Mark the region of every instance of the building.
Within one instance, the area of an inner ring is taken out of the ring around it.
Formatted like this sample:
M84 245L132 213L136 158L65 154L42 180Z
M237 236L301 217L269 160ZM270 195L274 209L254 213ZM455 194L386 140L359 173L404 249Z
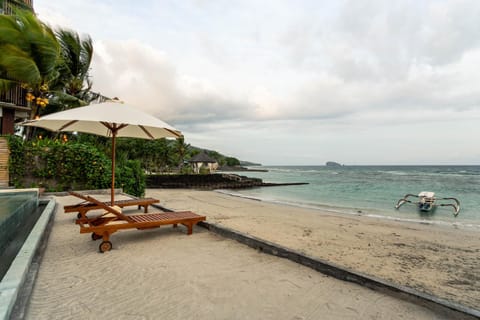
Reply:
M15 7L29 8L33 11L33 1L31 0L0 0L0 14L12 14Z
M26 98L27 90L18 85L6 92L0 92L0 134L14 134L14 123L21 120L28 119L30 111ZM0 14L13 14L13 8L17 6L33 9L33 1L31 0L16 1L10 0L0 0Z
M210 173L214 173L218 167L218 162L214 159L208 156L205 152L206 151L203 151L191 158L189 161L191 164L194 172L198 174L199 172L200 174L200 170L202 167L207 168L207 169Z

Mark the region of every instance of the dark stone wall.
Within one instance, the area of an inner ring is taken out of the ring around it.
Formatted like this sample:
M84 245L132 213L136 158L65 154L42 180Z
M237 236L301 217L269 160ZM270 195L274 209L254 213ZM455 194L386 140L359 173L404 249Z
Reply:
M209 189L226 189L245 188L259 186L263 186L264 184L262 180L257 178L252 178L231 174L193 174L173 175L168 174L164 175L149 175L146 179L146 184L147 188L186 188Z

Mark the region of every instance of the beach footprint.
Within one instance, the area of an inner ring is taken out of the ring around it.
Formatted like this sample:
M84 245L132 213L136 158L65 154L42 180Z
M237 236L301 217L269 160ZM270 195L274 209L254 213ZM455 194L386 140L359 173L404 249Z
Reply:
M311 235L312 231L313 230L306 228L308 229L304 229L303 232L303 237L309 237Z

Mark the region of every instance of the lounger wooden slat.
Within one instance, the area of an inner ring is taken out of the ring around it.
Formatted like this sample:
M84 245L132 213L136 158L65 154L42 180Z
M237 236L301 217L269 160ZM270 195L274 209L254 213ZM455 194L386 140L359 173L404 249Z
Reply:
M133 219L136 222L148 222L162 220L168 221L171 220L177 220L181 219L190 218L192 217L192 212L186 211L184 212L177 212L169 213L171 212L159 213L153 213L146 215L130 215L129 217Z
M83 218L88 219L86 215L88 211L93 210L101 209L104 208L95 203L89 201L85 201L74 205L68 205L64 206L64 213L78 212L77 218ZM144 207L144 213L148 213L148 206L149 206L160 201L158 199L150 198L141 198L137 199L117 200L114 203L115 206L122 208L130 206L136 206L139 208ZM83 199L83 195L76 192L69 192L70 195ZM107 206L111 206L111 201L101 202Z
M159 213L140 215L128 215L134 222L130 222L122 220L110 220L106 221L106 224L100 225L93 225L90 223L86 223L80 220L78 224L80 225L80 233L88 233L92 232L101 235L104 230L112 233L122 229L144 229L158 227L162 225L174 225L181 224L187 227L187 234L192 234L193 226L197 223L205 220L205 216L201 216L189 211L184 211L186 212ZM148 217L153 214L156 217Z
M206 220L206 217L194 213L190 211L172 212L164 212L145 214L138 214L126 215L90 196L81 195L82 199L96 204L106 211L106 213L98 217L87 219L83 218L77 219L76 223L80 225L80 233L92 233L92 240L104 239L98 248L100 252L108 251L113 247L109 239L111 234L120 230L127 229L137 229L141 230L159 227L163 225L172 225L175 227L179 224L186 226L188 235L192 234L194 225L201 221Z

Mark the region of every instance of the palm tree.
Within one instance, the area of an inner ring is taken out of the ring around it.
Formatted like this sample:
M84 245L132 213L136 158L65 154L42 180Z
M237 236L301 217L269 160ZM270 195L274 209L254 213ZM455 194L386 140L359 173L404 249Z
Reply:
M28 89L27 99L30 103L32 118L39 114L39 110L48 104L47 96L50 83L58 77L57 65L60 54L60 46L51 28L36 18L32 12L19 10L15 16L0 15L0 92L8 90L12 86L20 84L24 87Z
M0 93L8 91L12 87L21 85L27 91L26 98L28 105L31 109L31 118L65 109L86 105L98 96L90 92L92 84L89 78L89 70L93 52L92 40L89 36L82 38L75 32L61 28L55 32L48 26L37 19L33 13L18 9L15 16L0 15ZM32 128L27 128L27 138L31 138Z
M176 152L178 159L178 168L181 170L184 164L185 157L189 148L190 148L190 144L185 143L184 138L183 136L175 140L174 145L174 149Z
M93 46L91 38L88 36L82 39L76 32L65 29L60 29L55 32L61 48L60 57L57 67L59 75L51 85L51 89L53 94L50 106L65 109L86 105L94 99L90 91L92 84L89 77L90 64L93 56Z

